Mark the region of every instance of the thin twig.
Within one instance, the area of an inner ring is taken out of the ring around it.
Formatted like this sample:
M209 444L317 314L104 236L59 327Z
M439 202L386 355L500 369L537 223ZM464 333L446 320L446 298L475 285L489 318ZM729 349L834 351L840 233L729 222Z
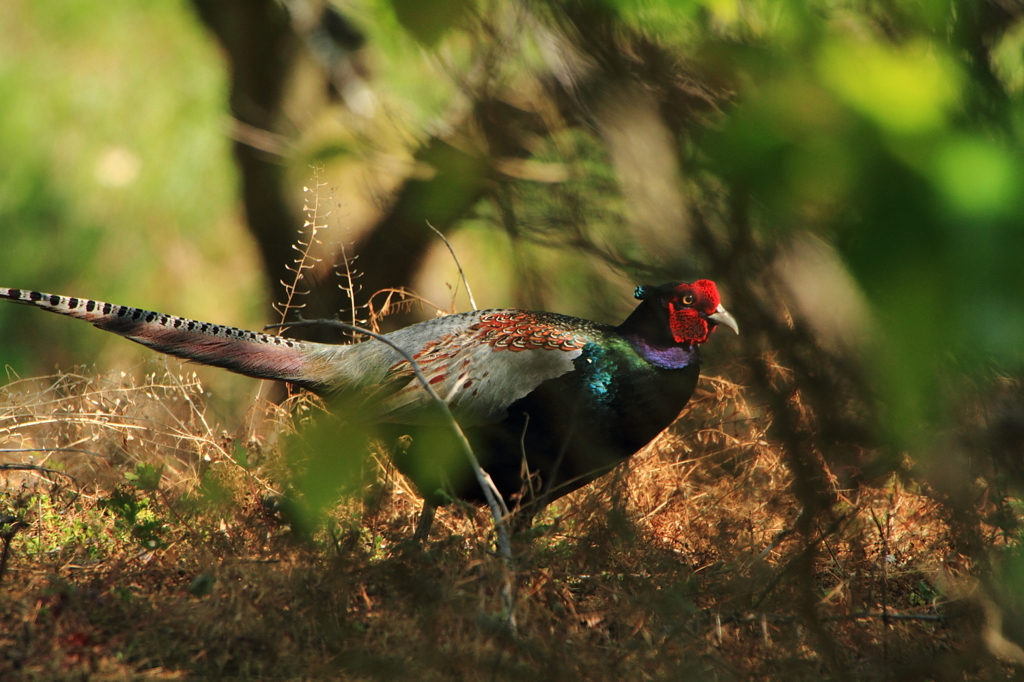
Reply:
M427 225L440 237L447 247L458 268L459 274L466 289L470 304L473 310L479 310L474 299L468 280L458 259L453 248L442 232L441 232L427 221Z
M303 187L305 193L313 193L313 204L306 203L302 210L308 215L303 228L309 228L308 241L303 241L302 235L297 238L297 244L292 244L292 248L299 253L299 257L293 260L295 267L289 265L285 267L295 275L291 284L281 279L280 283L284 288L287 298L284 304L273 303L273 307L280 313L283 324L290 310L299 309L305 306L293 303L296 296L308 293L308 291L298 291L299 284L305 277L305 271L313 268L323 259L314 257L310 254L315 247L321 244L317 237L317 233L326 226L319 223L325 216L320 215L320 199L319 190L327 184L320 182L320 167L313 167L314 188Z
M346 330L363 334L388 345L401 355L409 364L421 385L442 412L443 416L453 431L473 469L477 481L484 493L492 513L498 536L498 543L501 555L510 564L512 559L510 535L507 524L508 510L505 501L489 476L480 465L467 438L452 414L449 407L434 390L420 368L419 363L407 352L385 336L357 326L334 320L300 320L288 324L289 327L298 327L319 325L336 326ZM278 328L286 325L267 325L266 329Z
M945 622L947 617L939 613L924 614L862 611L852 613L821 616L822 621L836 622L860 620L896 620L918 622ZM723 614L715 609L708 609L702 610L702 615L710 621L714 622L717 629L721 624L746 623L758 622L785 623L794 622L799 617L788 614L757 612Z
M400 288L384 288L373 293L368 299L365 305L369 317L368 322L374 331L379 329L378 320L391 313L392 306L398 310L410 311L415 303L440 311L441 307L426 299L414 293ZM379 310L375 309L374 299L383 294L387 295ZM400 299L396 303L392 299L396 297Z
M0 453L16 453L39 452L53 453L56 452L64 452L88 454L98 457L104 457L101 454L88 450L68 448L12 448L10 449L5 448L0 449Z
M27 464L17 464L9 463L7 464L0 464L0 471L34 471L62 476L71 480L77 488L78 482L74 477L64 472L37 465Z

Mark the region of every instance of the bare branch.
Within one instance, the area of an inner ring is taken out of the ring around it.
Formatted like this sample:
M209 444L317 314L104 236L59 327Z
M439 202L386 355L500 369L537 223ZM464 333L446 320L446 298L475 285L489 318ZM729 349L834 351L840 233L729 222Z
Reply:
M509 512L506 503L489 476L480 465L467 438L452 414L448 406L434 390L420 368L419 363L407 352L395 344L385 336L369 330L335 320L300 320L288 324L289 327L298 327L322 325L339 327L348 331L360 333L387 344L402 356L410 365L417 379L441 411L445 419L456 435L457 439L472 467L478 483L483 491L492 513L498 535L499 549L504 560L509 563L512 561L510 535L507 523ZM284 324L267 325L265 329L281 328Z
M444 242L457 266L460 277L466 289L469 300L473 310L479 310L474 298L467 278L456 254L453 248L442 232L441 232L428 221L426 223Z

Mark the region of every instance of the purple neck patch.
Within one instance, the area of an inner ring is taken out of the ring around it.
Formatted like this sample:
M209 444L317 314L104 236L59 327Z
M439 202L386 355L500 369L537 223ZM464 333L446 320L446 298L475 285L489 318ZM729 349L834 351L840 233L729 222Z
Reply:
M699 362L699 357L696 345L660 347L651 346L638 336L627 336L628 340L640 356L656 366L668 369L680 369Z

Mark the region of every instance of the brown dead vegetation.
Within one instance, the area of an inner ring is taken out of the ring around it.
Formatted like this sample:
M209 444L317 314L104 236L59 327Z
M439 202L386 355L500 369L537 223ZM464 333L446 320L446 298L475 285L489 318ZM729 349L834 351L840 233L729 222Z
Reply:
M290 485L284 437L318 407L300 396L283 407L261 404L235 432L225 433L207 419L202 388L194 377L160 370L137 382L129 375L68 374L12 383L0 393L1 530L11 547L0 583L0 680L107 680L211 678L272 680L627 679L945 679L947 672L984 678L1009 676L1017 646L1001 637L998 610L976 592L972 562L954 550L947 509L924 491L895 477L849 490L833 480L834 508L816 518L811 534L797 532L799 509L779 445L771 439L770 413L741 385L716 377L703 378L697 395L677 424L633 461L549 508L515 550L514 628L501 610L504 567L494 551L493 524L484 511L454 505L439 512L431 541L422 550L410 542L419 503L407 484L379 460L360 500L342 499L326 523L304 538L275 499Z

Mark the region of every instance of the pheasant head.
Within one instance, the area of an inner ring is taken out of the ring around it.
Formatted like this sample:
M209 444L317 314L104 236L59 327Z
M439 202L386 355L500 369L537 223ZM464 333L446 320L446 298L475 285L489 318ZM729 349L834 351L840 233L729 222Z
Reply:
M619 328L621 334L635 339L647 348L692 347L705 343L720 323L738 333L738 323L722 306L718 290L714 282L705 279L692 282L673 282L658 286L642 285L637 287L634 296L643 302Z

